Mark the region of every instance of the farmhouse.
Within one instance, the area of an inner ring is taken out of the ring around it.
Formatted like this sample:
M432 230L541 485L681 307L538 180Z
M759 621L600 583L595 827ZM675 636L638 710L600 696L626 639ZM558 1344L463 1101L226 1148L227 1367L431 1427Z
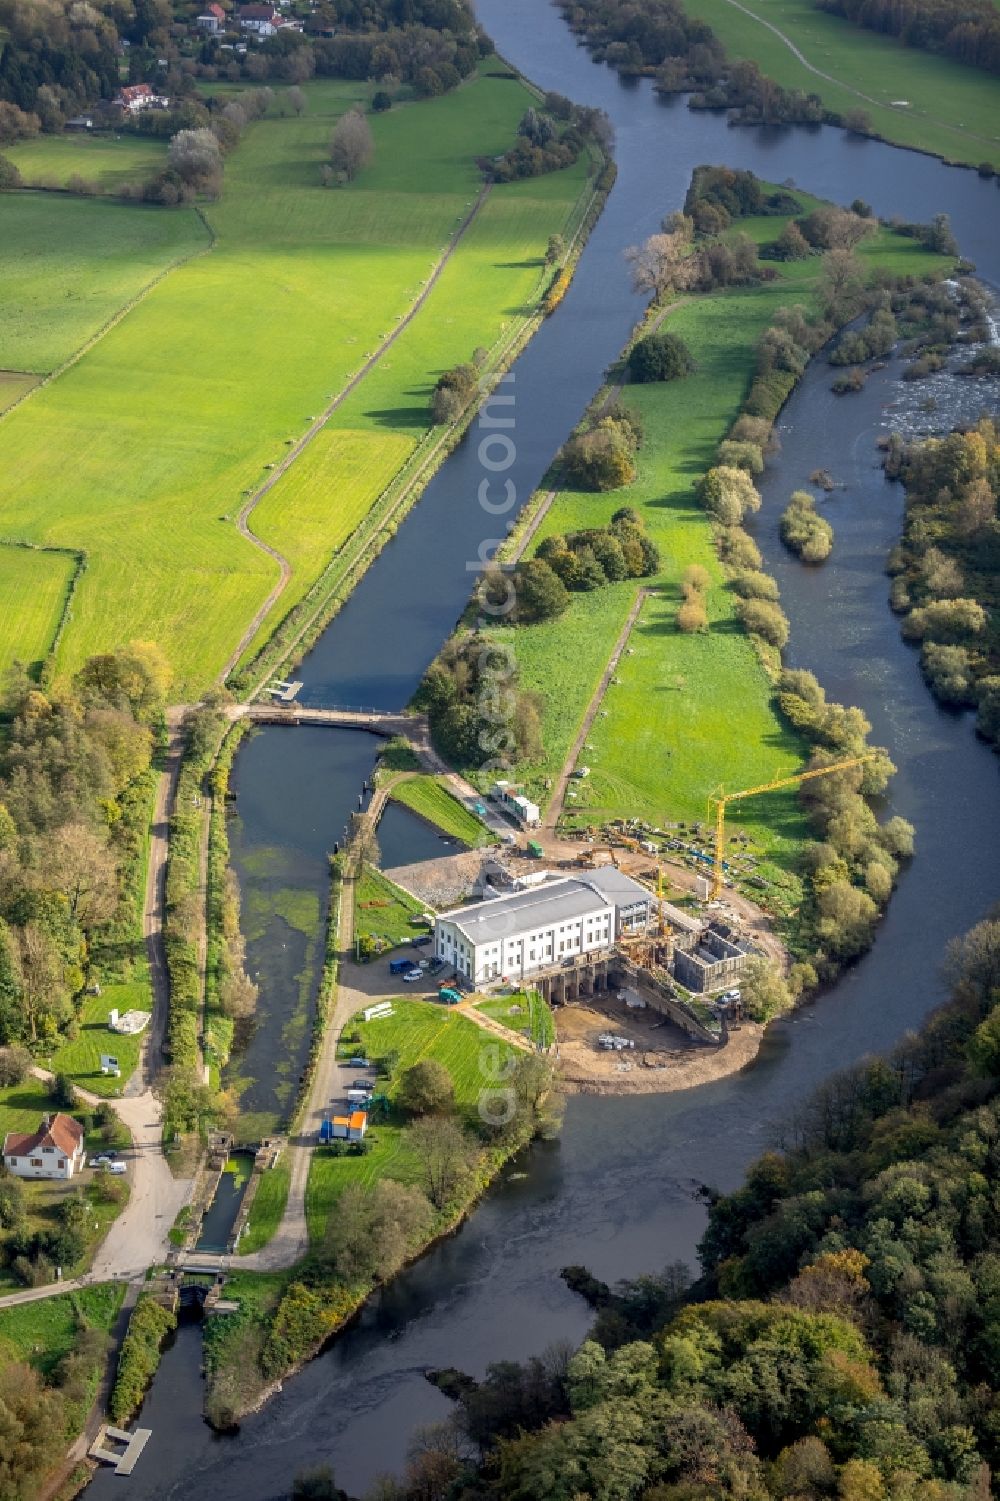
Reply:
M146 109L169 109L169 98L154 93L150 84L141 83L134 85L124 86L114 101L115 105L128 113L134 114Z
M573 961L582 954L597 957L608 954L622 937L647 931L654 913L655 900L645 888L617 869L606 868L577 877L558 878L526 890L517 890L474 905L445 912L435 920L435 954L475 984L506 978L517 979Z
M8 1171L16 1176L26 1178L69 1179L84 1165L84 1134L82 1126L70 1116L60 1113L51 1117L46 1114L35 1133L7 1133L3 1146L3 1162Z

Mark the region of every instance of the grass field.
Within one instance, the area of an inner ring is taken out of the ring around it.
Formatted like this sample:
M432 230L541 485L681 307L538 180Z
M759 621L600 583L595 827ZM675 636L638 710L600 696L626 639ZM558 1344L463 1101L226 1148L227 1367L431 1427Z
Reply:
M10 408L38 383L38 376L8 371L0 371L0 414Z
M192 209L172 211L41 193L7 194L3 201L3 255L0 267L0 369L12 372L48 373L61 364L161 271L209 244L206 230ZM0 451L6 451L9 432L16 419L12 416L0 431Z
M114 1323L125 1295L126 1282L100 1284L43 1300L0 1310L0 1348L10 1359L24 1361L33 1366L44 1376L48 1376L71 1347L82 1323L108 1332Z
M512 1030L523 1034L535 1044L547 1048L553 1044L556 1036L554 1018L548 1005L536 990L495 997L475 1003L476 1009Z
M698 361L697 373L679 382L625 387L624 400L641 416L646 434L635 485L607 495L561 492L536 537L607 523L614 509L626 502L640 510L661 551L664 569L642 611L590 734L584 757L592 772L566 804L579 822L596 822L617 814L653 821L705 819L707 797L721 784L736 788L787 774L801 766L809 752L772 708L770 683L735 615L734 600L716 558L709 521L694 497L694 481L713 461L716 447L735 416L753 370L755 340L781 304L809 300L820 262L813 259L786 266L775 284L689 300L669 314L667 326L686 340ZM568 611L556 621L517 630L513 638L523 686L542 695L544 760L517 770L538 797L563 763L636 593L637 584L621 584L574 598ZM748 804L742 826L782 864L805 827L793 792ZM681 575L690 562L707 567L713 580L707 597L711 632L685 637L675 627ZM943 264L911 242L882 231L862 251L868 262L918 273ZM775 237L776 220L742 220L738 228L761 240Z
M392 797L436 827L473 848L496 842L496 838L475 815L454 797L440 780L433 776L424 775L413 777L399 783L393 788Z
M47 1085L32 1075L19 1084L0 1088L0 1142L9 1131L28 1132L37 1128L44 1112L52 1108Z
M78 567L77 559L68 553L0 545L0 662L7 663L17 659L30 669L37 669L49 653L61 618L68 590Z
M0 429L8 483L0 500L0 533L87 549L89 564L58 652L58 669L72 672L89 653L135 637L160 640L176 669L175 694L183 697L216 675L277 576L276 564L241 538L233 522L244 494L255 486L411 305L480 186L475 159L508 146L529 97L520 85L485 76L452 94L375 117L376 162L349 190L325 191L318 175L334 119L369 92L364 84L310 83L307 115L269 119L251 128L228 161L224 195L204 211L217 238L211 255L197 257L168 276L80 361L10 414ZM301 495L291 477L276 489L254 524L288 554L297 572L289 601L308 584L378 493L427 422L427 395L440 370L489 342L535 287L548 234L563 226L582 185L582 168L522 189L499 189L422 311L372 380L343 405L325 442L304 468ZM49 369L95 326L90 288L102 272L94 236L118 224L125 237L157 210L49 197L19 229L13 339L0 343L0 368ZM47 277L24 259L40 243L85 247L65 252ZM102 308L111 311L144 280L133 274L128 288L108 278ZM160 223L205 242L192 215L159 212ZM70 328L63 312L78 296L91 311ZM35 196L17 195L16 214L27 217Z
M355 888L355 904L354 925L356 937L360 939L367 935L386 940L389 947L396 947L424 930L409 923L409 919L424 910L422 904L398 887L373 866L367 865Z
M104 985L101 997L89 997L85 1002L80 1020L80 1032L76 1040L67 1042L52 1056L49 1066L56 1072L69 1074L78 1085L92 1093L108 1098L120 1096L139 1061L143 1038L113 1033L107 1025L107 1018L112 1007L120 1011L149 1009L150 995L148 979L142 978L129 983ZM121 1067L121 1078L103 1075L100 1068L101 1053L117 1056Z
M785 86L819 94L828 108L842 114L859 108L867 111L877 131L891 142L933 152L949 160L975 165L987 159L1000 166L1000 81L979 70L904 45L898 41L823 12L810 0L746 0L745 10L726 0L698 0L697 15L711 26L733 58L753 58L767 75ZM789 38L812 66L839 82L831 83L802 64L784 42L762 22L768 22ZM908 101L908 107L892 106L898 100Z
M140 182L152 177L166 164L166 140L140 136L105 134L91 135L81 134L44 135L6 147L5 154L20 171L25 184L64 187L72 176L79 176L107 191L114 191L127 183Z
M507 1053L505 1045L459 1014L432 1002L397 998L392 1017L366 1023L359 1020L344 1030L352 1036L356 1031L367 1056L375 1060L391 1053L397 1056L386 1090L391 1100L403 1071L424 1058L434 1058L447 1068L453 1080L457 1108L471 1126L477 1121L476 1106L483 1089L495 1086L495 1074ZM370 1186L384 1176L410 1183L419 1178L419 1165L408 1145L406 1124L393 1115L388 1122L374 1123L369 1132L370 1149L365 1156L335 1156L321 1147L312 1154L307 1188L306 1209L311 1241L319 1238L339 1194L349 1182ZM352 1044L341 1048L344 1057L350 1057L356 1049Z
M247 1226L239 1242L238 1253L243 1256L257 1251L270 1242L279 1226L286 1206L290 1184L291 1165L284 1161L280 1161L272 1168L263 1174L253 1201Z

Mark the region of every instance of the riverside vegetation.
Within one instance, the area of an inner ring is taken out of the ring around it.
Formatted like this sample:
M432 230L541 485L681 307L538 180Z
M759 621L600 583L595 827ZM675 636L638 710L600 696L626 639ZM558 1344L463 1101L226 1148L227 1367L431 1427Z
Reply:
M361 1051L376 1063L378 1092L367 1137L360 1143L337 1142L317 1149L311 1160L306 1201L310 1252L290 1273L277 1276L237 1273L226 1292L240 1303L240 1312L208 1326L206 1413L217 1427L232 1426L268 1386L315 1354L376 1288L462 1220L505 1162L538 1135L555 1130L561 1108L548 1060L535 1053L519 1053L457 1013L428 1002L397 999L390 1018L348 1023L338 1045L344 1060Z
M574 537L596 554L592 540L623 526L649 543L654 592L646 599L582 754L591 770L564 809L568 822L593 825L614 816L698 821L714 785L752 785L802 768L867 753L868 722L859 711L830 703L810 673L782 671L780 654L789 633L774 580L762 572L760 551L742 523L761 504L753 479L763 470L774 420L813 353L867 305L878 321L886 297L913 321L951 260L925 247L920 235L882 228L860 206L848 211L761 184L749 173L706 167L695 174L684 212L632 255L638 283L654 292L650 322L666 310L670 333L683 349L674 379L625 384L615 397L602 392L567 452L574 458L587 436L631 459L610 473L621 487L607 494L604 462L581 485L577 466L569 483L563 457L542 486L560 489L538 530L533 556L517 568L529 604L514 626L459 633L430 671L421 694L432 710L456 688L439 746L475 774L473 748L496 744L497 725L483 720L475 676L484 661L511 663L507 743L511 766L539 802L563 765L635 598L635 583L590 567L578 593L538 572ZM885 789L893 764L877 749L867 765L749 803L738 824L759 857L752 896L778 915L795 960L788 987L768 987L762 1020L867 948L901 861L912 851L912 832L901 818L879 826L868 800ZM799 259L759 259L793 223L807 248ZM650 330L645 322L635 341L644 369Z
M997 1379L1000 1308L996 1197L1000 1075L1000 922L988 919L952 945L947 960L952 1000L887 1058L869 1059L829 1080L786 1127L787 1150L760 1158L736 1192L712 1199L696 1283L683 1263L610 1287L581 1267L566 1267L562 1275L596 1310L591 1337L574 1353L555 1347L524 1364L497 1360L480 1380L451 1369L428 1375L456 1404L453 1418L419 1433L403 1479L379 1483L379 1501L414 1501L429 1494L528 1501L571 1501L582 1494L648 1501L988 1501L1000 1462L1000 1392Z

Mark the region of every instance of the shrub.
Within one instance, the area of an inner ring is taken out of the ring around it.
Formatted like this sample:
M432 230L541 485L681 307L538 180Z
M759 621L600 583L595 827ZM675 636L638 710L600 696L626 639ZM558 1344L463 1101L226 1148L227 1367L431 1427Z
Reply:
M719 465L743 469L755 477L763 473L764 461L761 447L756 443L729 438L723 441L719 446L717 456Z
M652 334L638 341L629 355L629 368L632 379L638 383L661 382L683 377L695 370L695 363L686 342L677 335L668 332Z
M723 528L719 534L719 547L723 561L733 568L760 570L762 557L759 549L753 539L739 526Z
M569 603L567 590L563 581L544 558L537 557L519 566L515 575L515 595L518 620L531 622L554 618L563 612Z
M776 648L781 649L787 644L789 633L789 626L787 618L777 604L762 600L741 600L737 611L747 631L758 636Z
M698 491L700 502L721 525L728 526L738 525L747 513L760 510L761 498L748 474L742 469L721 465L711 468L701 480Z
M707 631L708 627L708 618L704 603L699 597L684 601L680 606L677 615L677 626L682 633L689 634Z
M462 363L443 373L437 381L432 398L432 414L435 424L453 423L470 402L476 390L479 375L471 363Z
M121 1350L116 1377L109 1404L110 1416L118 1424L128 1420L139 1407L146 1389L156 1370L163 1341L176 1326L177 1320L173 1313L147 1297L141 1297L133 1311Z
M934 694L942 702L958 706L972 705L977 701L973 682L969 654L963 646L949 645L926 641L921 650L921 667Z
M685 570L682 580L681 586L686 599L701 595L709 587L711 580L707 569L699 564L691 564Z
M965 598L939 600L912 611L903 622L903 633L908 639L944 643L959 643L971 635L977 635L984 630L986 623L986 613L976 600Z
M803 491L797 491L792 494L789 504L781 517L780 530L783 542L805 562L816 563L823 561L829 556L833 542L833 529L827 521L816 513L814 497Z
M740 983L743 1009L750 1019L762 1023L789 1009L792 1003L792 997L788 985L775 965L764 958L754 957L749 960Z
M15 1044L0 1048L0 1088L21 1084L27 1076L32 1065L31 1054L22 1046Z
M753 599L777 602L779 598L778 585L772 577L761 571L752 569L741 569L734 577L732 583L733 590L744 599Z
M609 419L605 419L590 431L573 437L562 449L562 464L568 480L575 488L603 492L631 484L636 476L635 450L636 446L634 434L622 423Z

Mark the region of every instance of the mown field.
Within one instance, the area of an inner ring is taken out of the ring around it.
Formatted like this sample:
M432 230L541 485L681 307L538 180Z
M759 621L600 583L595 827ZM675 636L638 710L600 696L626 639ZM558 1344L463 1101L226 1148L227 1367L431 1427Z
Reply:
M5 148L5 155L20 171L25 184L64 187L71 177L78 176L106 191L114 191L127 183L141 182L155 175L166 162L166 140L125 134L81 134L43 134L31 140L21 141Z
M3 251L0 267L0 370L47 374L72 355L124 305L169 265L209 245L208 233L191 208L166 212L156 207L83 199L45 193L7 194L3 201ZM6 453L15 418L11 416L0 430L0 452ZM99 404L94 406L93 423L98 426L107 416Z
M434 1058L447 1068L454 1082L456 1106L471 1126L475 1123L477 1102L483 1089L495 1086L495 1073L505 1055L506 1045L459 1014L435 1003L400 998L394 1001L394 1016L367 1024L359 1020L345 1027L345 1035L358 1038L367 1056L374 1060L392 1053L395 1059L389 1081L379 1084L392 1100L402 1072L424 1058ZM336 1156L321 1147L312 1154L306 1197L306 1211L311 1241L320 1238L339 1193L351 1182L369 1186L385 1176L404 1182L417 1182L420 1166L407 1141L407 1125L394 1115L387 1121L375 1122L370 1129L370 1148L364 1156ZM354 1055L355 1043L340 1046L344 1058ZM494 1073L484 1073L484 1048L488 1050L485 1066Z
M66 1042L52 1055L49 1065L53 1071L70 1075L78 1085L92 1093L108 1098L119 1097L139 1061L144 1036L116 1035L106 1024L111 1008L117 1008L120 1013L130 1010L150 1010L150 989L147 976L132 982L104 985L102 995L87 998L79 1018L79 1035L75 1040ZM121 1078L102 1074L100 1064L101 1054L117 1056L121 1069Z
M324 190L318 179L333 121L368 92L366 86L320 82L307 85L308 113L272 118L252 127L229 160L223 197L204 211L217 238L212 254L194 259L166 278L77 364L10 414L0 429L0 445L11 480L0 499L0 533L87 549L90 564L58 653L58 669L72 672L88 654L135 637L160 640L176 669L174 692L183 698L218 673L277 576L277 565L240 537L234 521L242 501L409 308L479 188L476 159L508 146L530 97L519 85L486 76L450 95L373 117L376 163L348 190ZM462 294L444 278L384 369L337 416L347 434L348 481L341 483L339 444L332 467L304 469L301 498L290 481L271 513L254 522L291 557L301 590L381 489L426 416L427 394L439 372L490 340L538 280L538 262L550 233L563 223L582 181L569 172L536 195L500 191L467 256L454 258ZM26 254L40 241L75 247L54 268L61 295L51 298L52 278L23 267L13 348L0 347L0 368L45 370L94 330L93 297L72 287L91 284L109 226L156 223L201 228L192 215L51 197L19 234ZM104 315L148 277L133 277L128 287L105 285ZM90 309L70 331L59 307L79 299Z
M0 545L0 662L7 664L16 659L29 668L37 668L49 653L62 615L67 594L78 565L74 557L66 553Z
M663 326L684 337L699 363L695 375L672 383L625 387L623 399L641 417L645 433L635 485L607 494L561 492L541 526L534 546L548 535L607 523L614 510L626 503L637 507L660 548L663 569L642 609L581 758L592 768L588 780L572 783L566 810L580 822L599 822L610 816L635 816L656 823L705 819L707 798L722 783L732 790L789 774L805 762L809 750L779 718L771 701L770 682L735 614L734 599L716 558L709 521L695 499L694 486L734 418L753 370L755 341L781 304L810 301L821 264L817 258L783 267L777 283L693 299L676 306ZM522 684L542 697L544 758L537 764L517 768L532 793L543 799L546 779L554 777L565 760L635 596L636 583L625 583L574 597L564 616L543 625L519 628L513 638ZM746 804L739 823L782 863L804 828L794 791ZM713 580L707 596L710 633L684 636L675 627L681 576L691 562L706 566ZM913 243L882 230L861 251L869 263L919 273L942 263ZM776 236L781 220L742 220L738 228L762 241Z
M437 778L430 776L415 776L399 783L393 788L392 797L436 827L473 848L496 842L495 838L473 813L457 800Z
M753 58L767 75L787 87L817 93L828 107L842 114L859 109L867 111L876 130L891 142L939 154L947 160L976 165L985 160L1000 166L1000 82L977 69L906 46L899 41L822 12L809 0L752 0L743 10L728 0L698 0L697 15L711 26L733 58ZM802 64L782 39L762 23L768 22L789 38L813 67L838 82L829 82ZM908 100L908 107L892 106L896 100Z

